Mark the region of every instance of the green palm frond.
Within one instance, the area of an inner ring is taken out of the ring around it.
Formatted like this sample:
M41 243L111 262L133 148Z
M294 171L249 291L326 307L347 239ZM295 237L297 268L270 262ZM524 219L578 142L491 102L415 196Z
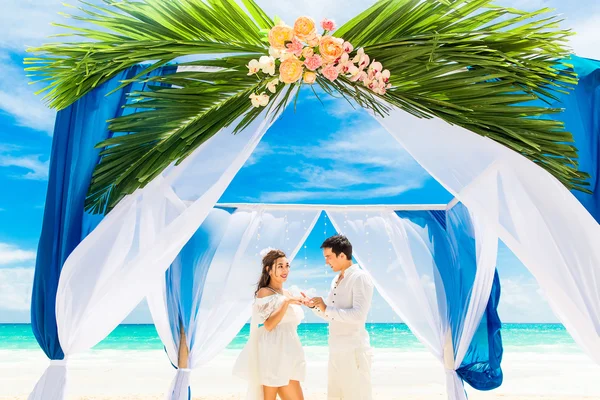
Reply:
M269 52L265 33L274 23L253 0L242 0L243 8L234 0L105 0L105 7L83 3L80 16L71 16L91 26L79 29L60 24L81 41L72 43L55 43L29 50L40 55L27 60L30 74L47 84L42 90L51 106L61 110L127 67L143 63L149 66L137 76L122 83L147 80L150 90L130 95L135 112L111 121L110 130L125 133L98 145L102 150L102 158L94 173L86 206L95 213L112 207L124 196L145 185L173 162L180 162L215 133L238 120L236 131L244 128L263 111L251 106L248 95L265 91L265 80L247 74L247 62ZM522 154L545 168L568 187L584 190L586 175L578 170L576 151L571 134L564 131L562 124L551 119L555 109L528 105L527 101L552 97L555 91L564 91L577 81L574 74L558 62L570 54L564 44L570 32L557 28L558 21L545 10L529 13L493 5L491 0L382 0L334 32L382 63L391 73L392 88L382 97L343 77L333 82L318 76L317 83L326 93L343 97L384 117L389 103L422 118L438 117L492 139ZM202 55L203 60L187 63L197 68L149 79L144 77L150 71L181 57ZM279 85L282 101L268 105L278 113L290 101L296 85Z
M188 0L166 1L161 0L119 1L104 0L107 7L98 6L83 1L82 16L62 14L67 17L89 24L92 28L84 28L55 24L70 31L64 35L85 38L85 42L65 42L48 44L38 48L27 49L29 52L41 54L45 57L26 58L25 65L32 65L26 69L34 76L52 82L39 92L47 91L45 98L53 108L62 109L68 106L94 88L130 66L152 61L151 65L131 80L138 79L154 69L166 64L179 57L194 55L243 54L264 55L268 45L260 31L272 24L252 0L244 1L260 21L255 21L233 0L206 0L202 1Z
M264 85L253 76L248 76L245 66L251 58L247 56L234 56L215 61L189 63L199 70L179 72L151 79L149 83L149 91L131 93L133 100L128 106L140 110L111 121L109 128L115 132L128 132L128 135L116 136L97 145L104 148L101 160L94 172L86 204L89 209L98 212L106 206L111 209L122 197L147 184L173 162L180 162L199 146L223 128L247 114L256 116L264 110L252 108L249 98L251 93L264 91ZM219 68L214 71L206 68Z
M388 101L420 117L438 117L492 139L520 153L545 168L570 188L584 189L588 175L577 170L577 154L571 134L564 131L562 122L551 120L550 116L561 110L528 105L527 102L541 97L554 98L554 91L564 91L577 82L575 74L560 66L560 60L570 56L565 44L570 32L558 29L558 19L548 15L548 8L531 13L492 5L492 0L452 0L444 1L396 0L383 0L342 26L335 34L358 46L364 47L367 53L391 71L392 89L385 95Z

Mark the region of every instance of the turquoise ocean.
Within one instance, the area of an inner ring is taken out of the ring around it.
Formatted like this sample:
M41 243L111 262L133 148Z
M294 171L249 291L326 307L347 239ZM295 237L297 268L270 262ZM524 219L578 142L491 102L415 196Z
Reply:
M505 350L510 351L533 352L552 352L569 353L580 352L578 347L561 324L513 324L505 323L502 329L502 337ZM120 325L104 340L96 346L93 350L162 350L163 346L153 325ZM392 348L404 351L426 351L425 347L421 344L404 324L396 323L372 323L367 325L371 338L372 345L376 348ZM29 324L0 324L0 350L35 350L39 349ZM304 346L327 346L327 324L308 323L299 325L299 334ZM250 326L246 325L227 347L231 349L241 349L247 341Z

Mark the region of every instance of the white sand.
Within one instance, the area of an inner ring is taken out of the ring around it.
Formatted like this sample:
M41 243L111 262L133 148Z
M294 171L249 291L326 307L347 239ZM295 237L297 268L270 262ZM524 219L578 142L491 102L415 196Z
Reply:
M164 353L160 351L124 351L98 350L74 357L69 362L69 378L68 399L92 400L142 400L163 399L174 373ZM502 387L489 393L467 389L470 400L485 399L571 400L590 399L600 399L600 367L582 354L540 353L518 353L506 351L503 363L505 378ZM428 352L405 352L387 349L378 349L375 353L373 373L374 400L408 399L445 399L445 377L441 366ZM41 351L14 351L2 350L0 354L0 400L25 400L48 363ZM194 371L192 378L193 399L214 400L244 399L245 383L231 376L231 366L239 351L227 350L207 364ZM325 400L327 351L320 348L306 348L309 371L304 387L307 400Z

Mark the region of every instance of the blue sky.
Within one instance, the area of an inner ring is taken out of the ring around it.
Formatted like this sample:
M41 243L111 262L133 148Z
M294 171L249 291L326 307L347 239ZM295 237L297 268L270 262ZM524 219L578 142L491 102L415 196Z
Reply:
M358 203L444 203L451 197L413 161L385 131L364 113L355 111L345 104L329 100L323 107L305 91L296 114L291 110L270 130L222 198L226 202ZM34 94L22 69L24 47L42 44L47 36L58 31L48 23L59 20L58 12L63 10L59 0L4 0L0 21L3 31L0 35L0 155L0 304L0 322L29 321L29 304L35 254L43 213L54 112L46 108ZM503 291L500 312L505 321L555 321L532 276L506 248L500 247L499 262ZM507 0L498 3L528 10L546 6L554 8L565 17L564 27L573 27L579 34L570 41L576 53L582 56L600 59L600 41L597 27L600 20L600 4L592 0L573 1ZM308 14L318 20L327 16L341 23L371 4L371 0L329 1L313 0L293 1L258 0L268 13L292 22L297 15ZM291 283L321 292L328 287L330 279L318 248L323 238L335 233L322 217L292 266ZM390 321L396 318L388 306L376 295L372 313L373 321ZM149 320L146 308L142 304L127 321L141 322Z

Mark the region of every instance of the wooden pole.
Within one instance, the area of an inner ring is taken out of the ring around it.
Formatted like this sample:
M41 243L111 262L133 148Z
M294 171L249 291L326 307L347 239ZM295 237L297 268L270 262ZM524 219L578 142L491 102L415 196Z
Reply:
M180 341L178 357L178 368L188 369L188 364L189 350L187 345L186 336L183 324L180 320Z

